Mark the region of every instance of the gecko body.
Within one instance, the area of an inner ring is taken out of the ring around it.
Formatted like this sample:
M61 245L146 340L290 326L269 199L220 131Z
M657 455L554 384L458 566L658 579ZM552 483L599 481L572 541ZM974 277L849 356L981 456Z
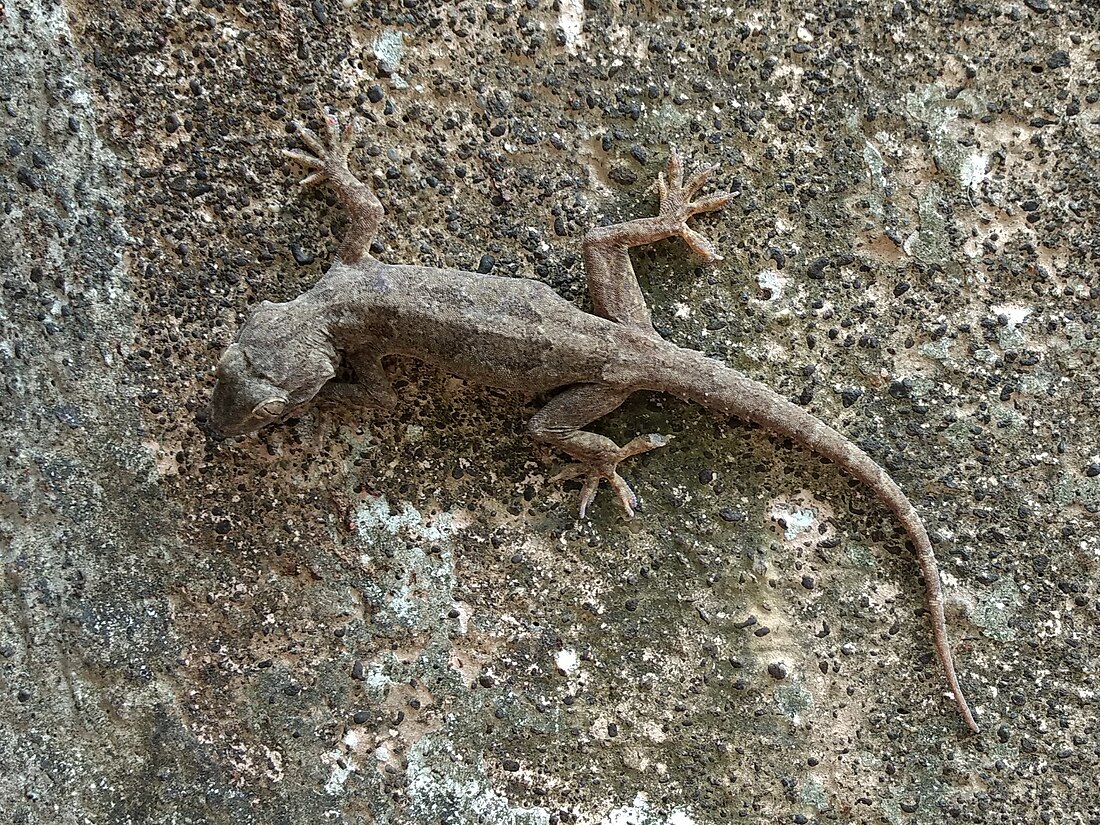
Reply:
M303 127L298 131L309 150L285 153L314 170L304 183L331 183L352 217L338 260L314 287L288 303L263 302L245 322L217 367L217 382L207 417L212 429L226 435L245 434L296 413L322 393L369 407L391 409L397 400L381 364L383 356L402 355L430 362L457 376L489 386L538 394L557 392L528 423L533 439L561 450L576 461L556 478L583 478L580 507L582 518L604 479L611 485L628 517L638 501L617 470L622 460L667 444L660 434L641 435L622 446L585 428L637 391L660 391L697 403L717 413L752 421L831 460L866 485L889 507L907 531L923 574L936 651L962 718L974 733L979 730L957 680L946 631L939 574L928 534L914 506L883 469L845 436L764 385L700 353L665 341L656 333L630 263L629 248L676 236L707 262L720 259L708 240L686 224L691 216L720 209L732 199L726 194L694 199L715 168L705 168L686 179L676 153L658 182L661 198L659 215L592 230L584 239L585 268L594 314L580 311L541 282L429 267L383 264L368 254L384 210L372 191L349 171L346 158L354 137L351 126L341 132L334 117L325 116L326 141ZM357 381L345 384L333 380L341 363L350 364Z

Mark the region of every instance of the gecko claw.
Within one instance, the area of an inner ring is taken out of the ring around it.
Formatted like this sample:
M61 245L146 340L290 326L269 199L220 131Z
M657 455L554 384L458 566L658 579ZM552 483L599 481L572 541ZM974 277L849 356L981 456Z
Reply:
M627 518L633 518L639 505L638 498L629 485L616 471L611 464L597 466L582 464L574 464L552 478L554 482L571 480L584 475L584 479L579 498L579 519L586 519L588 509L596 497L601 480L606 480L614 492Z
M324 139L297 119L291 122L291 126L308 151L297 149L282 149L282 155L315 171L304 179L300 184L307 186L331 180L348 171L347 160L356 137L358 130L355 118L350 118L342 129L336 116L322 111L321 119L323 123Z
M731 193L721 192L699 200L694 200L699 191L713 175L718 168L716 163L695 171L685 182L682 158L673 147L670 154L667 169L658 175L657 186L660 199L659 215L669 221L669 230L683 239L690 249L708 264L724 260L703 235L687 226L687 221L693 216L718 210L729 204L735 198Z
M606 480L617 498L627 518L633 518L639 506L639 499L628 483L617 471L617 465L624 459L668 445L670 438L656 433L636 437L615 452L608 461L588 462L579 462L569 465L550 480L554 482L561 482L583 477L584 481L579 498L579 518L586 518L588 509L595 498L601 481Z

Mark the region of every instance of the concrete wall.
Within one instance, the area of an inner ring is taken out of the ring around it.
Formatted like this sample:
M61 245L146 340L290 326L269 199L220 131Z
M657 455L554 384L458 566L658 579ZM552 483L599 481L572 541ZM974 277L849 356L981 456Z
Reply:
M5 823L579 823L681 825L729 822L1096 822L1100 811L1096 698L1100 376L1097 370L1100 148L1100 15L1087 0L706 3L579 0L471 3L71 2L12 0L0 7L0 469L0 809ZM354 161L388 209L377 257L540 279L587 307L579 241L587 227L654 211L653 182L674 143L692 163L722 162L716 185L739 193L726 212L699 221L726 260L705 270L673 241L637 252L634 263L662 335L738 367L835 425L885 465L916 503L936 541L959 672L984 732L967 737L935 664L917 571L893 517L863 489L805 450L667 398L638 395L598 427L620 441L653 430L676 436L671 445L625 466L645 509L627 523L604 491L586 522L575 520L577 486L551 483L563 457L531 446L522 429L539 402L468 385L414 362L392 363L401 403L392 416L325 406L250 439L213 440L198 427L217 358L252 304L290 298L312 285L332 259L344 220L330 193L296 187L302 170L280 158L292 118L315 119L320 103L368 121Z

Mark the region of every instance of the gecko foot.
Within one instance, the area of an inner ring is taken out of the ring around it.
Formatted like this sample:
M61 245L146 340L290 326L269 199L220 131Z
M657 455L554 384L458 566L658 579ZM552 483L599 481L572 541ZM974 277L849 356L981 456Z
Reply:
M614 453L609 460L590 462L578 462L570 465L550 480L555 482L566 481L581 477L585 480L580 494L579 514L581 519L585 518L589 506L595 498L601 480L606 480L610 485L628 518L632 518L638 506L637 497L627 482L617 473L617 465L627 458L665 446L669 441L668 437L658 434L647 434L633 439Z
M324 112L323 117L325 132L325 140L298 121L294 121L293 125L302 142L308 147L309 151L286 149L282 150L283 155L296 161L307 167L316 170L301 181L303 187L331 180L336 181L351 176L347 160L357 134L356 122L353 117L341 130L338 119L333 115Z
M698 255L708 263L723 260L708 239L688 226L686 221L693 216L721 209L734 200L734 195L727 193L719 193L700 200L692 200L717 169L717 165L706 166L695 172L685 180L682 159L674 148L671 153L666 172L660 174L657 183L660 196L659 215L670 221L672 230Z

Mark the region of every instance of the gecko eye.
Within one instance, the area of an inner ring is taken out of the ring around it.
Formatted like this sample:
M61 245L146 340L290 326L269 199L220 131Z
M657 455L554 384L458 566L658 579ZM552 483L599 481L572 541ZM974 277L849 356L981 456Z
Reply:
M252 414L257 417L276 417L282 414L286 407L286 400L281 398L272 398L264 401L253 408Z

